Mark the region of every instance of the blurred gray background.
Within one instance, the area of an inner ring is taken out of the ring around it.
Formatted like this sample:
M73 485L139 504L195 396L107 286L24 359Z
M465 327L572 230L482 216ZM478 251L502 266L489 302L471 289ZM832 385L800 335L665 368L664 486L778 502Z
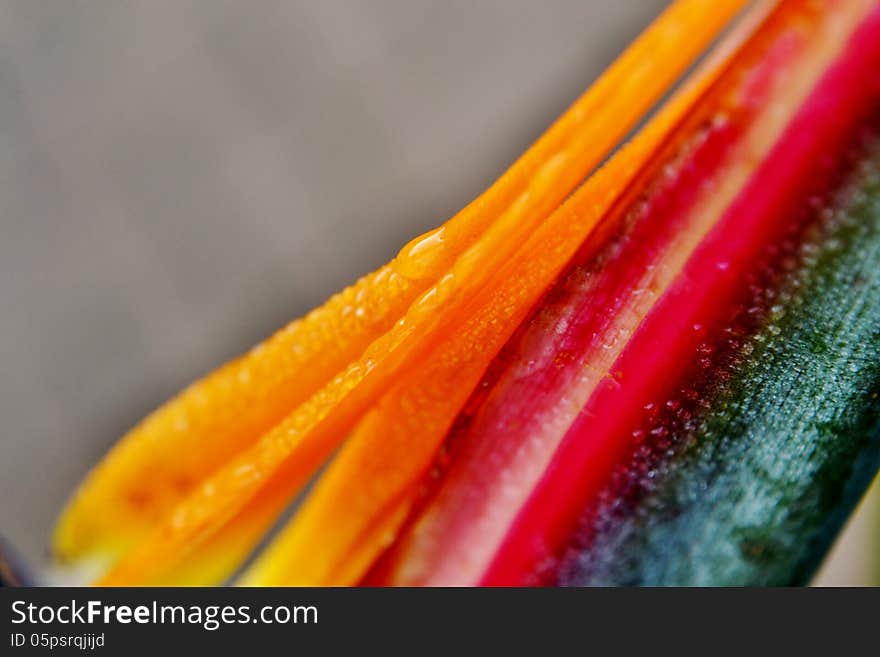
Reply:
M429 0L234 1L2 0L0 4L0 341L2 444L0 451L0 529L32 562L41 559L52 520L73 486L110 444L140 417L194 378L242 351L360 275L388 260L407 239L447 218L486 187L659 11L663 1L593 2L581 0Z
M666 3L661 0L598 1L578 0L341 0L301 2L1 0L0 5L0 401L0 530L33 564L42 561L52 520L74 485L110 444L139 418L191 380L242 351L392 255L410 237L446 219L488 185L587 85Z

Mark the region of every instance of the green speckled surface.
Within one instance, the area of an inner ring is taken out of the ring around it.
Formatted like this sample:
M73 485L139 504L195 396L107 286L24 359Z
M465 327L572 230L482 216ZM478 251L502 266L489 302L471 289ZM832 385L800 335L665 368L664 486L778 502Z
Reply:
M819 222L798 251L800 265L786 275L757 330L736 352L724 380L711 392L707 411L673 441L672 456L659 457L627 503L606 504L582 533L595 532L593 542L570 555L562 570L562 582L572 585L783 585L807 583L840 528L880 465L880 168L880 146L874 139L867 155L832 202L818 210Z

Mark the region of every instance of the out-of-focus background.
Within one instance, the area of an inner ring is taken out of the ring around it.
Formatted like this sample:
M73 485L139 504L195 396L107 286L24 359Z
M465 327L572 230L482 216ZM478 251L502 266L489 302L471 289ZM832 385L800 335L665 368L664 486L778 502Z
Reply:
M6 0L0 4L0 419L0 531L33 564L42 563L53 517L85 470L135 421L191 380L250 346L341 287L390 258L409 238L449 217L484 188L563 110L666 3L661 0L436 0L224 1ZM846 548L822 580L831 583L864 583L869 557Z

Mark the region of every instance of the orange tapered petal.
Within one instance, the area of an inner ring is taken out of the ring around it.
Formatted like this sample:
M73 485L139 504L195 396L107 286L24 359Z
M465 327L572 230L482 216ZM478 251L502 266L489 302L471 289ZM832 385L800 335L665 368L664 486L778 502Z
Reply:
M498 284L475 295L459 323L452 324L420 366L399 379L360 423L293 521L287 526L242 578L245 585L351 585L357 583L379 553L393 541L415 496L419 482L430 465L450 425L492 359L551 281L615 202L626 192L628 185L723 69L724 57L712 62L628 145L578 190L576 194L532 233L514 257L497 263ZM466 257L455 266L470 266Z
M741 5L743 0L721 0L709 8L699 0L679 0L485 193L439 229L413 240L390 265L365 277L245 355L199 381L157 410L131 431L91 473L60 518L53 541L56 553L63 558L118 554L142 536L204 478L248 446L360 355L367 345L390 328L412 302L503 213L515 206L523 213L543 217L563 200L678 74Z
M228 570L368 409L404 373L415 368L438 341L451 339L450 328L469 319L475 295L498 290L516 261L524 272L531 255L517 248L525 242L533 243L546 218L658 99L745 2L741 0L677 0L573 106L491 189L442 227L410 243L390 265L365 278L251 352L191 387L136 428L90 476L60 520L55 542L58 553L71 557L124 551L140 541L104 581L133 584L161 577L222 536L234 536L236 546L218 571ZM557 244L554 264L527 282L539 293L592 225L575 221L559 229L570 242ZM511 296L511 315L496 317L501 324L528 308L528 293ZM612 202L621 178L590 203ZM262 522L247 517L248 508L260 508Z

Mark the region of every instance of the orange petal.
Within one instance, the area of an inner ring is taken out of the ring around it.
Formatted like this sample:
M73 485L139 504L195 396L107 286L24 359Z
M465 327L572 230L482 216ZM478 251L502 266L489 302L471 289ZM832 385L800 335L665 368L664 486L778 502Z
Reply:
M415 287L414 280L436 280L417 297L402 320L378 338L338 376L328 382L260 440L239 440L244 449L208 478L108 575L104 583L135 583L163 576L222 536L236 535L223 527L240 524L242 528L236 540L240 552L256 541L266 526L248 519L248 509L266 509L266 517L272 519L334 449L363 413L407 371L418 367L429 347L450 337L472 314L473 300L480 291L493 290L516 273L511 266L530 272L534 254L517 249L538 230L546 234L546 218L577 183L615 145L744 3L738 0L722 0L711 5L695 0L678 0L547 133L491 190L443 228L412 244L392 263L389 275ZM562 240L547 254L556 259L527 282L540 293L593 224L576 217L553 229ZM639 161L628 161L626 171L621 163L615 175L620 177L589 202L595 204L610 203L628 175L638 169ZM514 313L496 318L499 323L509 322L531 304L526 295L517 293L509 300ZM165 460L172 461L180 445L169 445ZM232 551L227 556L230 565L242 557ZM248 531L254 534L247 541L242 538Z
M355 585L379 553L393 540L406 515L421 477L425 474L453 420L492 359L542 293L601 218L622 195L632 179L723 69L723 57L702 69L693 81L629 144L528 238L515 256L499 266L498 284L475 295L468 307L470 311L441 338L421 366L400 379L361 422L295 518L258 559L241 580L245 585ZM737 33L736 44L745 36Z

